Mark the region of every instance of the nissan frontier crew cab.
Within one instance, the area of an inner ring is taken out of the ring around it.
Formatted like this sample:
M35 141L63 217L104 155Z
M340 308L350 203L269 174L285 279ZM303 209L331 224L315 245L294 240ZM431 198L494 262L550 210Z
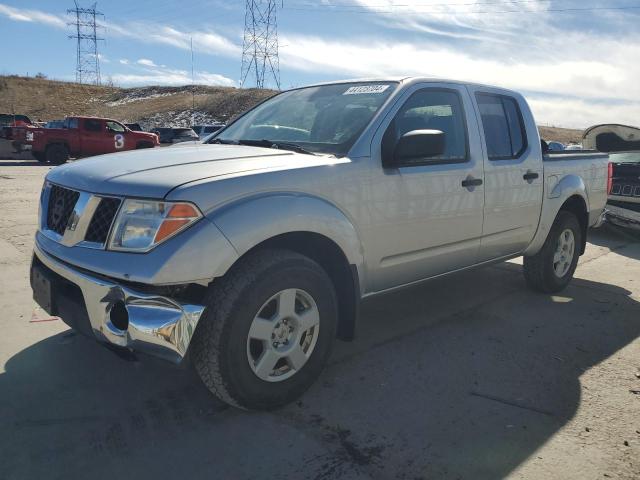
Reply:
M535 291L554 294L567 286L584 251L588 228L599 222L608 195L608 156L595 153L543 154L536 123L526 102L519 93L488 86L418 78L331 83L281 92L244 114L200 145L110 154L54 168L48 173L40 199L40 219L31 271L34 298L49 314L61 316L71 327L102 342L180 362L189 360L209 390L226 402L246 409L270 409L299 397L319 375L328 358L335 338L353 339L362 299L447 274L524 255L525 282Z

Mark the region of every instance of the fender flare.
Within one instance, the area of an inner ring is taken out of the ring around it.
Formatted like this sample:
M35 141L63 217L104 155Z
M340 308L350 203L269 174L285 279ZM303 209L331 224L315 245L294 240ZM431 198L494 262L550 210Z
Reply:
M237 251L239 257L261 243L279 235L295 232L309 232L322 235L333 241L341 249L350 265L354 265L357 269L361 289L364 281L364 256L359 234L354 224L343 211L329 201L316 196L294 192L271 192L243 198L211 212L207 216L218 228Z
M566 201L572 197L577 196L583 200L588 215L590 210L587 189L583 180L580 176L571 174L564 177L559 180L557 176L553 175L547 177L544 196L538 228L533 240L524 252L524 256L532 256L539 252L546 240L553 224L559 212Z

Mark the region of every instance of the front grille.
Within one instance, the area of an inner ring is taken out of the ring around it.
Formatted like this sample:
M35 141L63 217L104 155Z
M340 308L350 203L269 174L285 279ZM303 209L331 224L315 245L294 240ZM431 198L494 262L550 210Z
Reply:
M80 194L79 192L54 185L51 186L47 210L47 228L55 232L63 236L66 228Z
M107 240L108 235L112 224L121 202L121 200L116 198L102 198L100 203L97 208L88 227L85 237L85 241L104 244Z

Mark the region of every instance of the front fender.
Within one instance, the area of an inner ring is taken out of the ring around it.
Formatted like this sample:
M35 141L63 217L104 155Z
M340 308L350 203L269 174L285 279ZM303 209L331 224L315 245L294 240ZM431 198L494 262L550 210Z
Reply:
M560 209L568 199L574 196L580 197L584 201L588 214L589 210L589 202L586 185L581 177L577 175L566 175L560 179L558 175L551 175L546 178L545 191L538 228L533 240L524 253L525 257L537 254L544 244Z
M361 279L364 278L362 245L356 228L344 212L326 200L307 194L282 192L284 193L269 193L239 200L209 214L208 218L215 223L237 251L240 256L262 242L279 235L295 232L310 232L322 235L335 242L341 249L349 263L356 266Z

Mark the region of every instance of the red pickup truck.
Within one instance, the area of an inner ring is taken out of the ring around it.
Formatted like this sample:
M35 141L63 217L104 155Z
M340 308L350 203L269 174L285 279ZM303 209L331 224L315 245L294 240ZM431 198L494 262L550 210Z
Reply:
M29 128L24 130L26 143L32 145L32 155L39 161L45 163L60 164L64 163L71 157L77 158L143 148L152 148L160 144L157 134L145 132L134 132L118 121L103 118L89 117L67 117L64 121L63 128Z

